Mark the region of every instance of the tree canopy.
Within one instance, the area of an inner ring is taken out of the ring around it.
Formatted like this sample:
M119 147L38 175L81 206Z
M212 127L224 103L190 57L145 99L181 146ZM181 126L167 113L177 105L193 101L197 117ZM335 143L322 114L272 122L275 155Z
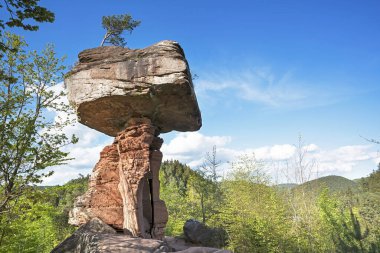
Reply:
M48 46L42 53L32 52L26 53L24 49L28 45L19 37L6 32L1 43L12 49L5 51L4 56L0 58L0 67L10 77L6 79L0 79L0 150L0 225L2 221L1 215L11 212L18 199L29 191L33 184L40 183L43 177L51 175L51 173L43 171L48 167L62 164L67 160L68 153L61 150L63 146L77 141L76 136L67 137L62 129L71 122L68 117L71 111L70 107L60 99L66 93L57 89L56 84L62 79L64 68L60 63L64 60L56 58L52 46ZM60 113L60 118L54 118L53 114L49 116L49 111Z
M0 22L0 35L1 37L6 27L19 27L25 30L34 31L38 30L39 26L30 22L32 20L39 22L53 22L55 18L54 13L50 11L45 8L38 5L39 0L0 0L0 11L1 15ZM6 50L6 46L4 42L0 42L0 51Z
M140 25L141 21L133 20L129 14L123 14L121 15L103 16L102 21L102 25L105 30L106 28L106 33L103 38L101 45L102 46L106 43L117 46L123 46L123 47L127 44L125 40L122 36L124 31L129 31L131 34L135 27Z

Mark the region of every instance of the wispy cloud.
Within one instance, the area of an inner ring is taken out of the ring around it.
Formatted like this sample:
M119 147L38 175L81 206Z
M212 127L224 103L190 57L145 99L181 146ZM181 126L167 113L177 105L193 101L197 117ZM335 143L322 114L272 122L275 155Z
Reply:
M295 71L290 71L280 74L275 74L269 67L264 68L255 68L237 72L232 72L226 71L215 73L210 73L206 74L196 81L196 90L198 95L208 97L223 94L227 94L234 99L240 99L275 108L288 108L311 107L325 105L337 102L345 96L346 92L338 90L338 84L318 83L318 80L309 81L297 79L295 75Z

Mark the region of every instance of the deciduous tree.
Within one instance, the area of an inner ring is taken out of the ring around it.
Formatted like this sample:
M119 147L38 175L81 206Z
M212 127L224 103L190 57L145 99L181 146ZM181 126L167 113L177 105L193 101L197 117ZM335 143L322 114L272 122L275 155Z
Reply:
M45 172L48 167L62 164L68 160L68 153L61 150L64 145L78 141L75 136L69 137L64 134L63 128L72 122L67 117L72 109L60 99L65 95L63 91L55 92L56 85L62 79L64 67L61 65L62 59L57 59L52 46L48 46L41 54L34 51L29 53L25 52L26 44L19 36L6 33L1 43L12 49L5 51L4 57L0 58L0 68L11 78L0 80L0 172L0 227L6 226L9 217L19 198L25 195L34 188L30 187L41 182L43 178L52 174L52 172ZM57 112L60 117L54 119L52 111Z
M211 217L219 212L219 209L223 199L223 195L221 190L219 176L217 171L219 166L221 162L217 160L216 147L217 146L213 146L212 153L207 152L203 163L192 177L191 184L198 199L201 213L202 221L205 224Z
M0 0L0 11L1 15L0 22L0 36L2 36L3 32L6 27L19 27L25 30L34 31L38 30L39 26L35 23L29 22L32 20L39 22L53 22L55 18L54 13L53 13L45 8L38 5L40 0ZM0 51L5 51L7 48L6 44L2 41L0 41Z

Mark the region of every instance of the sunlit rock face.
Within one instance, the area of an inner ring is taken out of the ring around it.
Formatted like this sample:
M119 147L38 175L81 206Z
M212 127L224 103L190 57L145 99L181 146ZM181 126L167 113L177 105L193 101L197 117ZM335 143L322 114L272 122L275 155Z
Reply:
M162 158L162 154L159 150L162 144L162 139L156 136L156 129L148 118L131 119L127 128L116 136L113 144L105 147L101 153L100 159L94 169L90 179L89 189L86 194L78 198L74 207L70 214L70 218L69 222L74 225L80 225L85 223L90 219L96 217L115 228L120 229L126 229L125 233L145 238L153 238L162 239L164 235L164 228L167 222L168 216L166 209L165 203L159 199L159 170Z
M133 117L146 117L151 119L153 125L157 127L162 134L173 130L182 131L195 131L201 128L201 116L194 91L189 68L182 49L177 42L169 41L163 41L144 49L132 50L120 47L102 47L85 50L79 54L79 64L75 66L73 70L68 73L65 79L65 84L68 90L68 98L76 108L81 123L111 136L115 136L126 127L128 120Z
M80 53L78 65L66 75L65 82L70 103L75 106L81 123L104 133L115 137L114 142L104 148L100 155L100 159L93 170L88 191L77 199L74 207L71 211L69 223L75 225L81 225L96 217L111 226L133 236L148 238L162 239L168 216L165 204L159 197L159 170L162 158L160 150L163 140L157 136L161 133L172 131L197 131L201 126L201 116L194 91L189 68L182 49L177 42L163 41L144 49L134 50L118 47L103 47L86 50Z

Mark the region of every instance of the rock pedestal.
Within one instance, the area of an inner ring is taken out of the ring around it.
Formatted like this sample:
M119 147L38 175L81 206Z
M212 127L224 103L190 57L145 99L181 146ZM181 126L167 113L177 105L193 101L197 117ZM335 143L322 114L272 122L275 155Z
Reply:
M119 155L119 162L118 167L120 179L118 186L123 202L123 228L126 233L145 238L151 238L162 239L164 235L164 228L168 218L165 203L159 199L159 170L162 158L162 154L159 150L162 144L162 139L156 136L157 131L148 119L131 119L129 122L129 127L123 132L119 134L116 138Z
M163 142L161 138L157 137L157 129L152 125L150 120L145 118L129 119L127 128L116 136L113 144L105 147L101 154L100 160L95 167L91 176L89 189L85 195L78 198L74 208L70 214L70 223L74 225L80 225L86 223L89 219L97 217L117 229L123 229L125 233L134 236L145 238L149 238L162 239L164 234L163 230L167 222L168 215L164 201L160 200L159 195L159 170L162 159L162 154L160 148Z
M78 198L70 215L69 224L81 225L96 217L116 229L121 230L130 235L145 238L162 239L168 216L165 204L159 197L159 170L162 158L160 150L163 140L157 135L175 130L180 131L197 131L202 125L201 116L194 91L190 70L183 51L179 44L173 41L163 41L146 48L133 50L120 47L102 47L85 50L79 54L79 63L65 76L65 84L67 88L69 101L76 109L80 123L116 138L112 144L104 148L91 176L89 189L86 194Z

